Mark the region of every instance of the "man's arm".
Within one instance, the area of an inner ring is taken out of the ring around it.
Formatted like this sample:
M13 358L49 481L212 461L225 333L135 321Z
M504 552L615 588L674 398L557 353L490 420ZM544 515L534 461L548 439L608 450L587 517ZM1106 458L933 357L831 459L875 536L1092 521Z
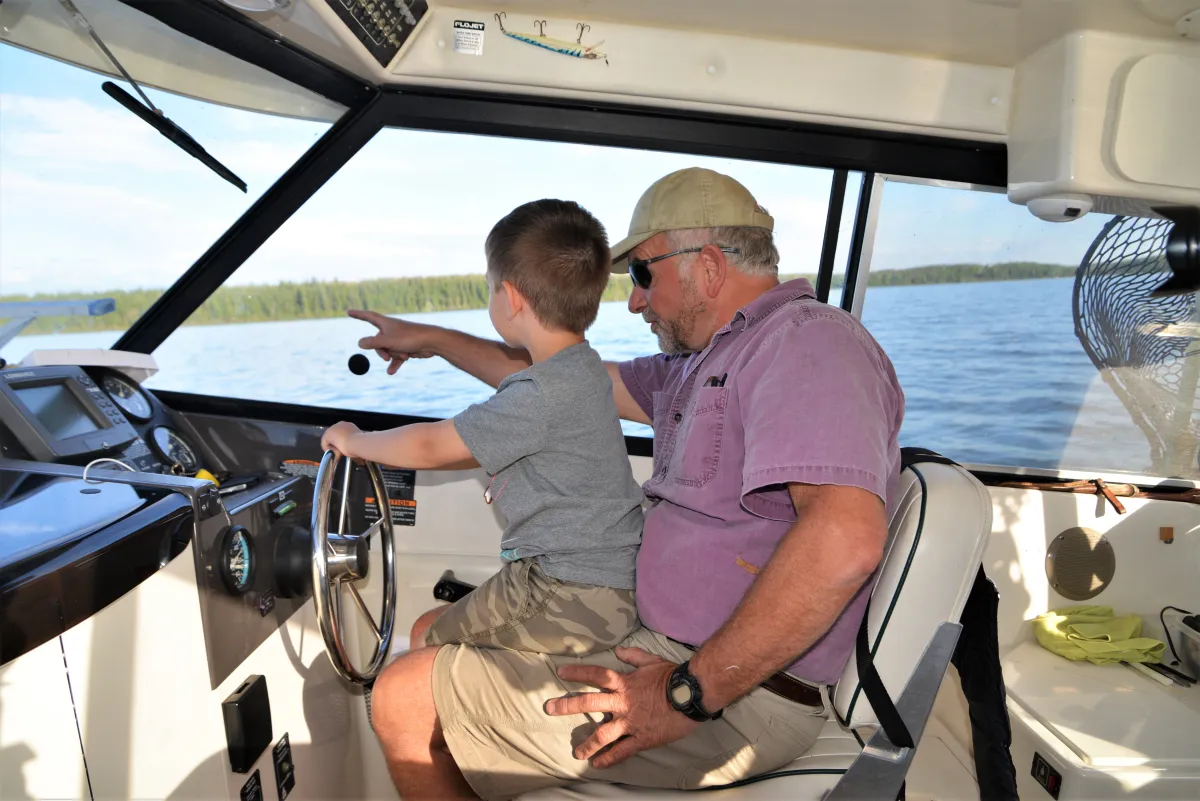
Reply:
M885 510L879 498L866 490L846 486L792 484L788 487L799 517L730 619L691 660L690 669L701 685L704 707L712 713L746 694L773 673L786 666L821 637L877 566L887 537ZM589 665L564 665L557 670L561 679L589 684L608 692L574 694L546 701L545 710L550 715L597 713L611 716L574 750L575 756L601 769L611 767L644 750L674 742L702 725L675 711L666 700L666 688L674 664L636 648L617 647L616 657L637 668L628 674Z
M618 412L619 418L651 426L652 422L632 396L624 382L619 369L619 363L605 361L605 366L612 382L614 399Z
M714 712L751 691L772 674L792 663L827 631L879 564L888 534L885 508L878 496L854 486L790 484L789 490L798 518L727 623L691 658L690 669L700 682L705 708Z

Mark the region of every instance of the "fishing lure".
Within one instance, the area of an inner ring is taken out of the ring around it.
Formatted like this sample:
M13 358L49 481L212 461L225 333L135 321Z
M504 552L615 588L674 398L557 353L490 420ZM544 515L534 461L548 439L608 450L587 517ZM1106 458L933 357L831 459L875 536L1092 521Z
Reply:
M607 55L596 50L604 43L603 41L590 45L582 45L582 35L591 27L585 23L576 23L580 34L575 42L545 36L544 31L546 20L535 20L534 24L540 32L536 35L507 30L503 25L504 11L494 15L502 33L510 38L554 52L572 57L591 60L602 59L608 64Z

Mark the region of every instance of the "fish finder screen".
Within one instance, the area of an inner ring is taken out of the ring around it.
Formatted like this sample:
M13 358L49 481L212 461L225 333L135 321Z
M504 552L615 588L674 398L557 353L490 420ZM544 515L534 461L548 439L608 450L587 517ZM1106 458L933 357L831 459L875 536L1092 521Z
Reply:
M14 392L23 404L30 409L42 426L58 441L100 430L98 426L81 403L63 383L54 383L45 385L21 388L14 387Z

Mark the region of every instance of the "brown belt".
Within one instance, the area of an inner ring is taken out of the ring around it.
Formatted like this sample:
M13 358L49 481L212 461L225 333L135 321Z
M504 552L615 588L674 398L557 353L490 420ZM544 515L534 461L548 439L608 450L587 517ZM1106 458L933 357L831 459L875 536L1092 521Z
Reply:
M784 672L777 672L761 683L762 687L788 700L808 706L817 707L824 706L819 689L801 681Z
M774 674L758 685L772 692L787 700L813 707L823 707L824 703L819 689L792 676L785 672L781 671ZM684 647L694 652L699 651L696 647L686 643L675 641Z

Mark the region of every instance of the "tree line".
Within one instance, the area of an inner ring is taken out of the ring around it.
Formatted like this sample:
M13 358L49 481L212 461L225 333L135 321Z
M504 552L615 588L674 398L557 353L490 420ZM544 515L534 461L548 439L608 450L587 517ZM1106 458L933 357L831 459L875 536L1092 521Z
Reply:
M274 285L221 286L184 324L205 325L339 317L351 308L368 309L387 314L396 314L481 309L488 305L488 286L482 274L369 280L358 282L325 281L285 282ZM1013 262L993 265L957 264L875 271L868 274L868 286L893 286L1071 277L1076 273L1074 267L1030 262ZM41 301L114 298L116 311L100 317L38 318L21 333L38 334L127 329L162 294L162 290L143 289L122 291L0 296L0 302ZM627 301L633 287L628 277L613 275L603 297L605 301ZM805 277L815 282L814 274L780 276L784 278ZM842 286L842 275L834 276L833 287Z

